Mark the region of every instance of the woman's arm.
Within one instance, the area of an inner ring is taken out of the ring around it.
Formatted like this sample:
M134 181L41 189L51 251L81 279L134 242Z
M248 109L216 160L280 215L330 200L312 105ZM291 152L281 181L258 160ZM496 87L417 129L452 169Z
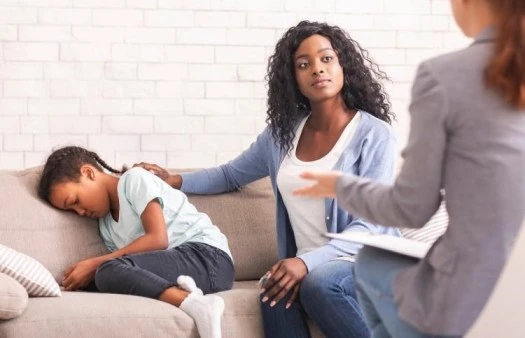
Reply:
M141 167L153 173L158 176L174 188L188 193L201 194L213 194L232 191L236 190L245 185L258 179L268 176L271 156L271 149L273 140L269 128L266 128L257 138L255 142L247 149L234 159L227 163L217 167L200 170L195 172L171 174L165 169L155 164L145 163L140 163L133 165Z
M338 198L346 209L372 221L391 226L417 228L421 227L429 220L439 207L441 200L440 190L442 186L443 170L447 136L446 127L446 117L447 109L444 91L429 66L424 63L418 69L412 92L412 101L410 106L411 120L410 134L407 146L403 153L404 162L400 173L393 186L348 176L341 177L337 180L336 191Z
M270 164L273 141L270 131L267 127L257 138L255 142L247 149L234 159L223 165L213 168L201 170L194 172L181 174L182 183L181 190L185 192L199 194L212 194L233 191L251 182L269 175Z

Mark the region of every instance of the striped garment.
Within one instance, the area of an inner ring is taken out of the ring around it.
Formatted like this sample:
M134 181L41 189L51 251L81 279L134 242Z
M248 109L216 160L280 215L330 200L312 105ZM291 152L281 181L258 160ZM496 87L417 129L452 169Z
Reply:
M446 208L445 201L443 200L439 208L432 218L421 228L417 229L407 228L400 228L401 235L406 238L428 243L434 243L439 237L443 235L447 228L449 220L448 214Z
M61 296L60 288L49 271L38 261L22 253L1 244L0 245L0 273L3 273L11 277L17 281L26 289L30 297L48 297Z

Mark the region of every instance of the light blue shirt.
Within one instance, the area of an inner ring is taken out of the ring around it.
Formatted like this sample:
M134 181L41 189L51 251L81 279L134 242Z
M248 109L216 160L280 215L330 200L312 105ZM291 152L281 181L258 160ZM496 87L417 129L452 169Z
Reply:
M270 176L276 199L276 221L277 241L280 258L296 257L297 247L287 210L277 186L276 179L281 163L286 154L273 137L269 128L266 128L252 145L232 161L218 167L195 172L182 174L183 180L181 191L200 194L212 194L235 190L251 182L264 177ZM392 182L394 175L394 168L396 156L394 134L391 127L386 123L363 111L360 120L351 143L346 147L333 169L360 176L367 177L386 183ZM328 198L324 200L325 210L325 224L328 233L340 233L348 231L361 231L399 235L399 230L395 228L388 228L368 222L361 218L355 217L337 206L336 199ZM324 245L314 250L298 256L304 261L309 271L321 264L340 257L355 255L362 246L337 239L333 239ZM305 181L305 186L309 183Z
M232 258L225 235L214 225L206 214L199 212L188 200L185 194L178 190L174 189L162 180L146 170L137 167L129 170L120 177L118 184L119 214L119 220L115 221L110 213L103 218L99 218L99 225L100 233L106 245L111 252L126 246L141 236L145 234L141 219L141 215L149 203L153 200L157 200L161 205L165 221L168 238L168 248L173 248L188 242L197 242L206 244L222 250Z

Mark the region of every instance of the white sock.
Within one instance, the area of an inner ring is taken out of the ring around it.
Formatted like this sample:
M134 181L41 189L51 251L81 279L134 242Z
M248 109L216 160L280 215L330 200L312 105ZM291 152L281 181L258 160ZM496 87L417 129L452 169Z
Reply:
M186 313L193 318L196 324L199 334L201 338L221 338L221 317L225 307L223 299L217 295L209 294L205 296L194 292L189 294L187 298L181 303L180 308Z
M180 275L177 279L178 286L182 289L186 290L190 293L194 293L195 292L198 294L203 295L203 293L201 289L197 287L195 282L193 278L189 276L184 275Z

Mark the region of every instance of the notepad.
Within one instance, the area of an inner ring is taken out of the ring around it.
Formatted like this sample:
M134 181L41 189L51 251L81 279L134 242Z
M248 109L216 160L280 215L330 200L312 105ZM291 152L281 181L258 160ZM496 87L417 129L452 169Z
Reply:
M374 247L412 257L421 259L426 255L432 244L417 241L401 237L398 237L390 235L364 232L346 232L344 233L326 233L325 236L331 238L342 240Z

